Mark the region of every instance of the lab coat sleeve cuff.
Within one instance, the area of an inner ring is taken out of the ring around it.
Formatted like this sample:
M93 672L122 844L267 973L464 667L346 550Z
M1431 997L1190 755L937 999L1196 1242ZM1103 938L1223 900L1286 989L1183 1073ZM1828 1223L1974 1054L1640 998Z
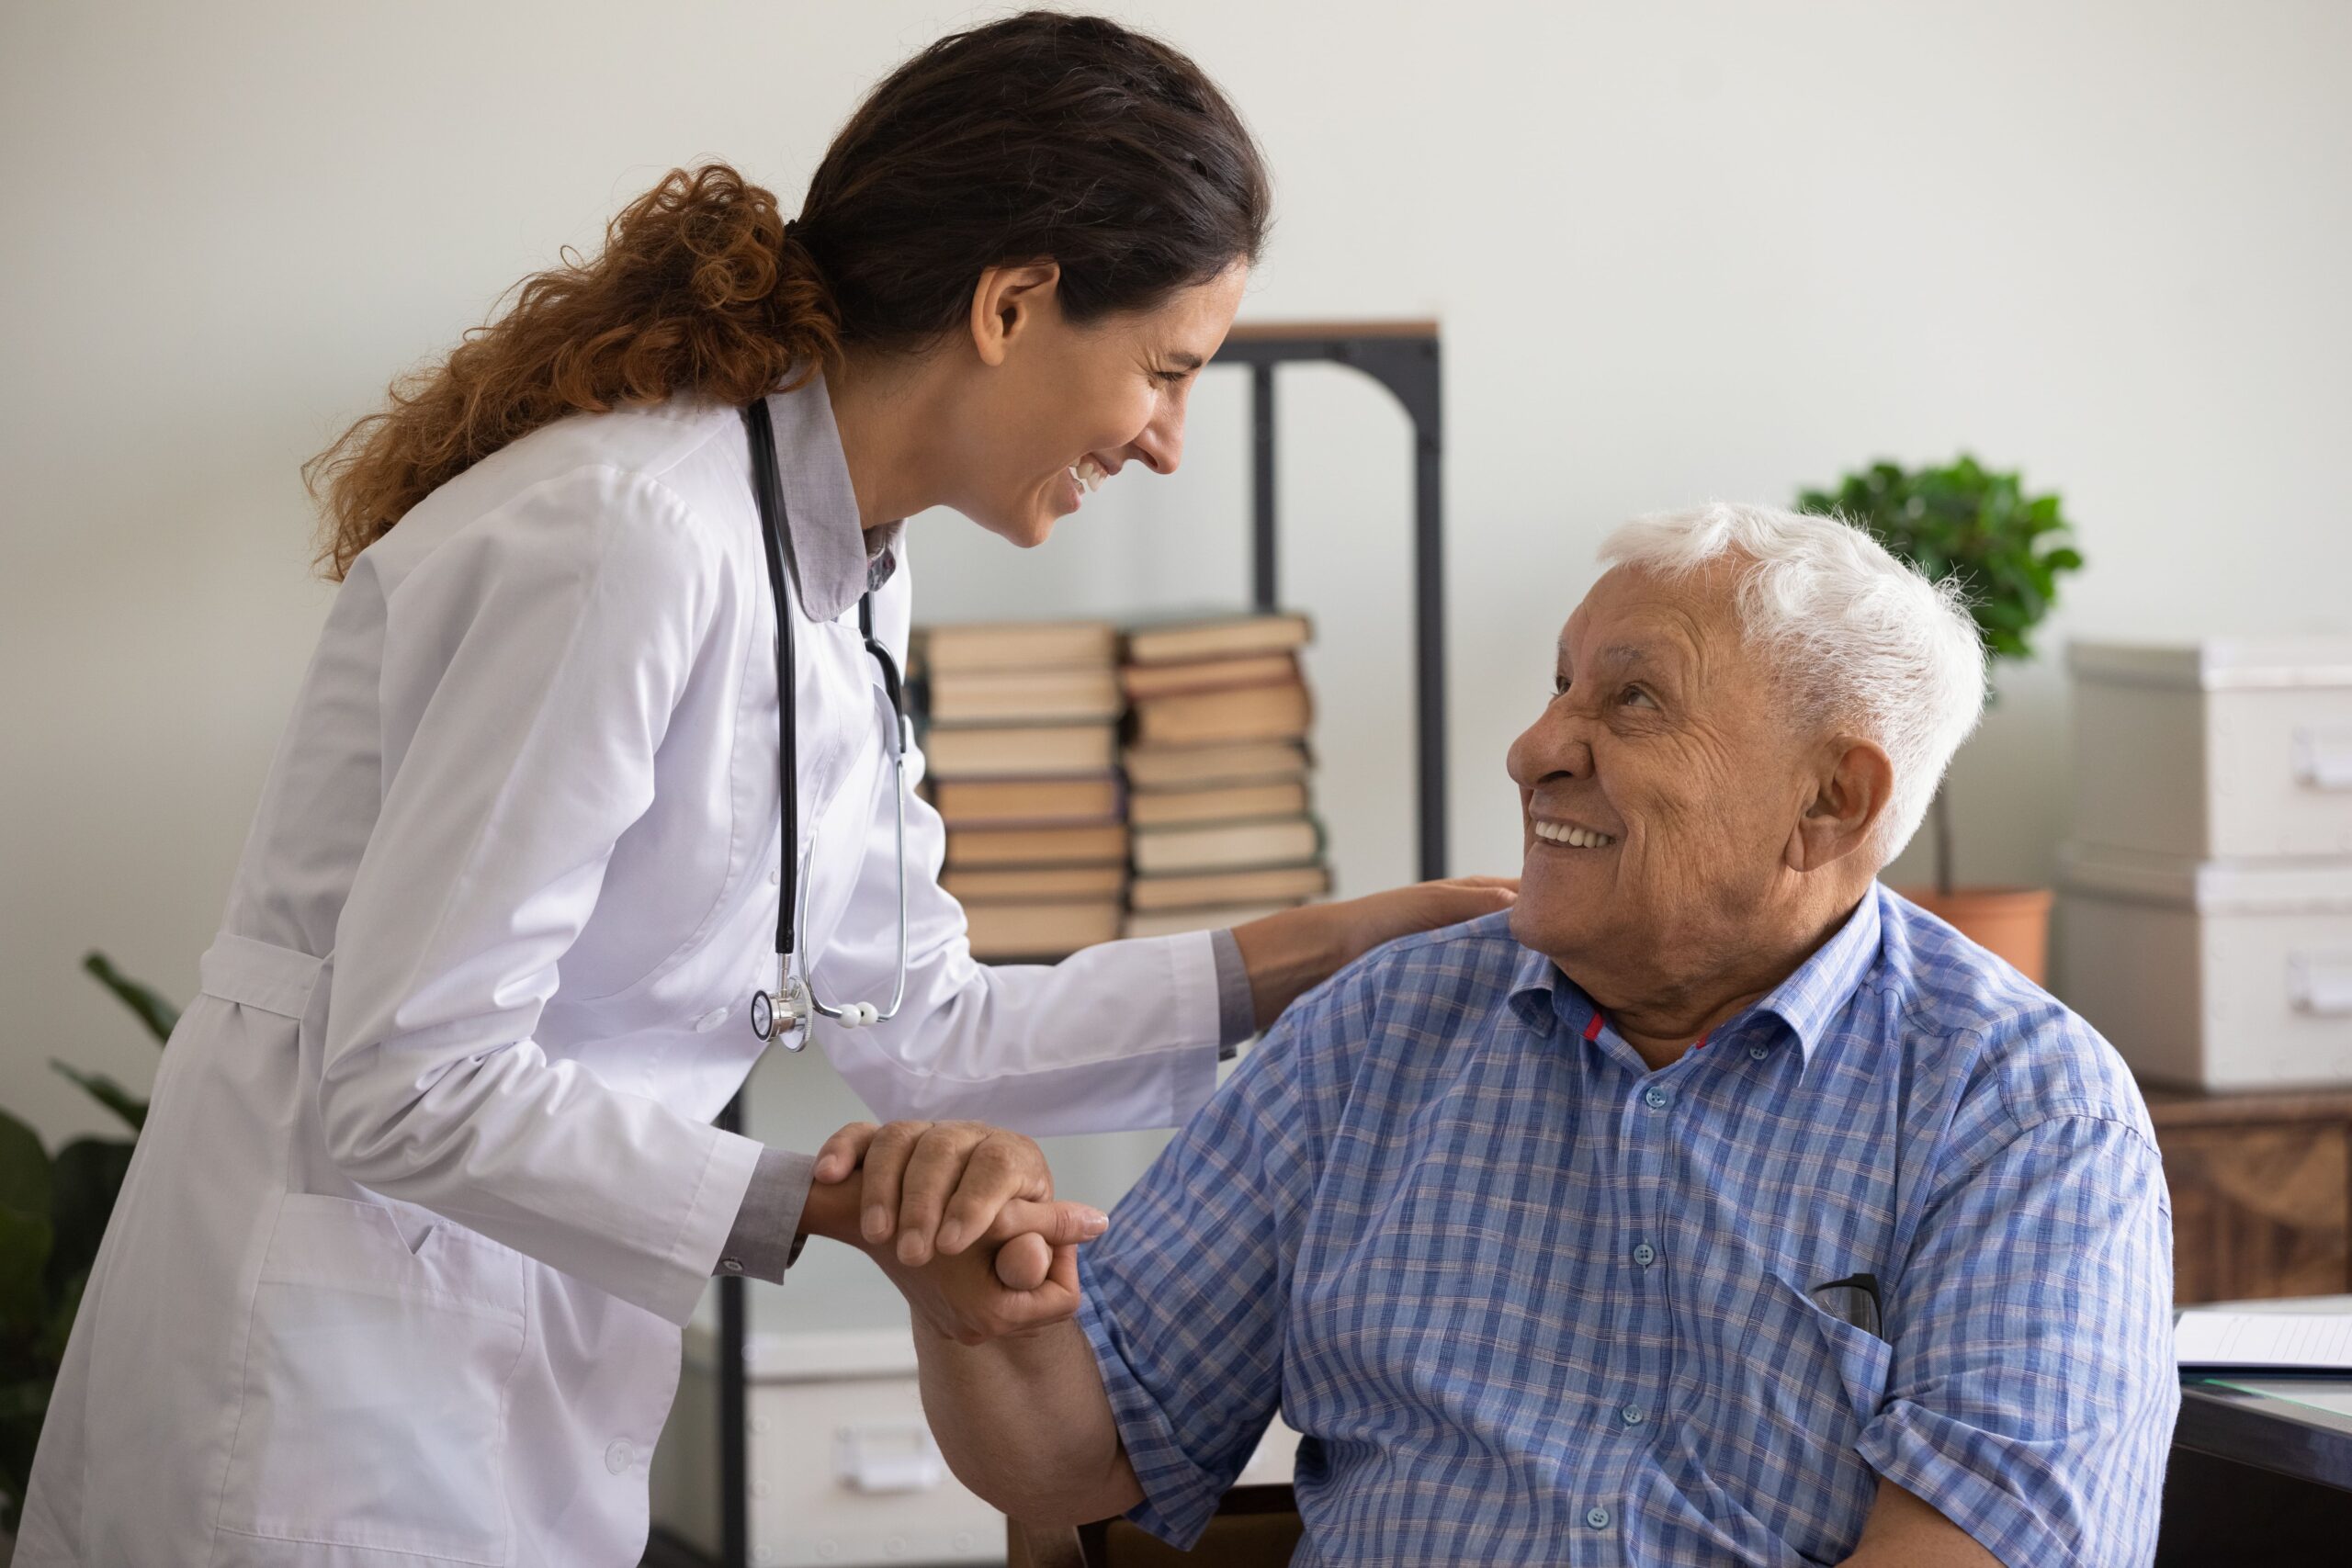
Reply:
M710 1140L703 1168L677 1227L660 1283L640 1304L681 1326L691 1317L718 1266L764 1146L756 1140L713 1128L704 1128Z
M770 1147L761 1150L741 1205L714 1272L720 1277L749 1277L779 1284L801 1248L797 1235L813 1178L814 1156Z
M1254 991L1237 940L1230 929L1218 929L1212 933L1219 1006L1219 1060L1232 1060L1237 1055L1239 1044L1256 1032Z

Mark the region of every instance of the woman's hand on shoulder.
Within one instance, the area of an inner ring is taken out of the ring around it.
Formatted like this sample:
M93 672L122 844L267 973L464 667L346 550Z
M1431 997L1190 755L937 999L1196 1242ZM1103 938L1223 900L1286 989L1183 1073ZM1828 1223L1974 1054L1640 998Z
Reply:
M1291 1001L1363 953L1396 938L1469 920L1510 908L1518 894L1517 877L1473 876L1419 883L1359 897L1285 910L1232 929L1250 980L1258 1028L1266 1029Z

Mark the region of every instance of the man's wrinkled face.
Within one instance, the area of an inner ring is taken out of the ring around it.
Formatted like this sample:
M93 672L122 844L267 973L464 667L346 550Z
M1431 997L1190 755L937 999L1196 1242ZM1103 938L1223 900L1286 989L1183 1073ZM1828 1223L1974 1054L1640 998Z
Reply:
M1523 811L1524 861L1511 929L1521 943L1551 956L1575 978L1580 969L1599 978L1708 973L1755 928L1779 880L1792 835L1815 786L1805 776L1810 738L1793 733L1783 694L1761 660L1745 646L1733 606L1734 563L1723 560L1676 581L1622 567L1604 575L1568 620L1559 640L1554 696L1508 754Z

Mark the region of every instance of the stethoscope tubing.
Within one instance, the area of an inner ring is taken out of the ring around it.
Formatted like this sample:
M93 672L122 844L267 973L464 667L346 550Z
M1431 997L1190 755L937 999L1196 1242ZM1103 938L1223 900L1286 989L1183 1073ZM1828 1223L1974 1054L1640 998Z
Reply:
M776 462L772 418L764 397L742 410L750 446L752 482L761 519L769 583L777 624L776 661L779 726L778 765L782 855L797 857L797 874L781 878L775 942L776 989L759 993L752 1001L752 1027L761 1039L797 1052L805 1047L813 1018L824 1016L853 1029L895 1019L903 1005L908 982L910 942L905 837L907 723L900 676L894 659L874 635L871 592L859 600L859 622L865 647L882 671L884 695L890 711L888 750L893 774L898 895L896 984L887 1009L862 1002L829 1005L813 989L813 964L803 951L812 857L800 853L797 778L796 653L782 540L787 513Z

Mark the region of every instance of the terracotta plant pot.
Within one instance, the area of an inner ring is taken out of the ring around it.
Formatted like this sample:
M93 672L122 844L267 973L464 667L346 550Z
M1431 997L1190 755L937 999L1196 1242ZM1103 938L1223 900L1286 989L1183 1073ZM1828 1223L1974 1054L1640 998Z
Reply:
M1962 888L1944 897L1928 888L1898 889L1902 896L1947 921L1977 943L2011 964L2038 986L2045 983L2052 890L2037 888Z

